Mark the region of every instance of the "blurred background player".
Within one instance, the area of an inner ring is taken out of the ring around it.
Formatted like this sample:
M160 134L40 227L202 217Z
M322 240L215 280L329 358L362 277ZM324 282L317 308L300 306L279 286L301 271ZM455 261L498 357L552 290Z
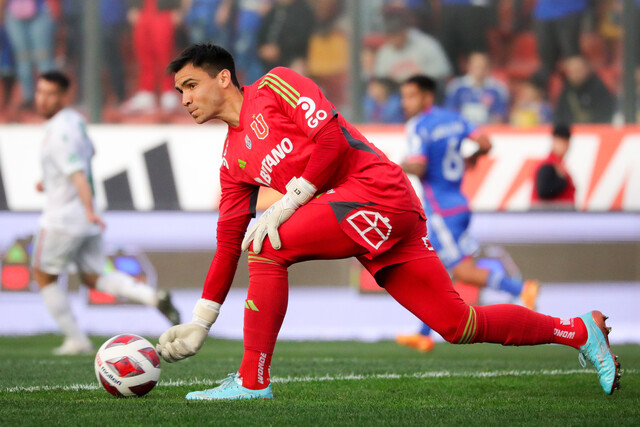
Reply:
M456 282L499 290L508 293L529 309L534 309L539 286L537 281L524 281L519 277L511 277L502 269L495 268L489 269L478 267L473 257L479 250L479 245L468 233L471 215L467 199L462 193L461 185L466 163L468 167L473 167L479 157L489 152L491 144L487 136L478 131L475 126L456 112L434 106L435 80L424 75L417 75L408 79L401 87L402 104L407 118L411 118L407 124L409 153L402 166L405 172L419 177L424 190L424 207L428 220L428 238L439 257ZM425 323L418 335L399 335L396 339L398 343L429 352L435 344L429 336L431 329ZM461 151L465 138L476 142L479 148L465 160Z
M571 135L571 131L568 125L558 124L553 128L551 150L548 156L537 165L534 175L534 186L531 197L531 209L548 209L571 210L575 209L575 186L572 178L564 164L563 160L569 148Z
M170 294L165 291L157 291L144 283L137 283L133 277L117 271L104 275L105 257L103 251L102 232L104 224L94 207L91 162L94 152L93 145L87 134L85 119L71 108L65 108L70 81L62 72L51 71L42 75L37 82L35 98L37 113L49 120L46 125L41 157L43 177L36 189L45 193L46 199L34 247L32 262L35 279L39 286L44 303L66 337L62 346L54 350L54 354L63 355L88 353L93 351L93 347L87 336L78 326L71 311L67 295L57 284L58 277L72 261L77 265L82 283L92 288L132 301L156 307L174 324L179 323L179 314L171 302Z

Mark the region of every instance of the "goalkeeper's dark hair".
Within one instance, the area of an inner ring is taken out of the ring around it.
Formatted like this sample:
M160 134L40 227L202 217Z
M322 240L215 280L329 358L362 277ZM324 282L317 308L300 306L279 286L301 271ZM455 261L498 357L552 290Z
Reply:
M62 92L67 92L71 84L71 82L69 78L66 74L61 71L57 70L53 70L43 73L38 77L44 80L55 84L59 87Z
M241 88L236 76L235 65L233 57L227 50L220 46L210 43L194 44L186 48L168 65L166 69L168 73L176 73L189 64L201 68L207 72L211 77L215 77L219 72L225 69L229 71L231 75L231 81L236 87Z
M435 94L437 88L437 84L435 80L429 76L423 75L414 75L406 80L403 84L413 84L417 85L420 90L424 92L428 92L434 94Z

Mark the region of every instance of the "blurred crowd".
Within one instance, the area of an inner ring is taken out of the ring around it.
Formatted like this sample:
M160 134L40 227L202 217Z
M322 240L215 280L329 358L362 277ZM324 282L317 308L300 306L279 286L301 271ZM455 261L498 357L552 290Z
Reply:
M82 88L84 44L83 20L87 1L99 3L104 99L103 122L158 122L188 121L188 116L180 111L180 100L173 87L173 78L163 71L177 52L190 43L211 42L222 45L234 54L240 82L249 85L274 66L285 65L316 80L331 101L346 114L361 109L363 121L375 123L402 123L404 119L397 85L413 74L424 73L439 81L438 103L459 111L475 124L508 123L521 127L549 123L610 123L620 108L618 100L621 72L622 0L362 0L362 13L354 17L350 0L0 0L0 122L26 122L39 120L33 111L34 81L38 73L60 68L74 76L74 97L76 106L83 110L83 93L92 89ZM355 25L361 28L360 65L352 67L350 42ZM363 99L351 99L353 84L366 81Z
M503 123L523 127L552 123L612 123L620 107L618 99L621 78L622 48L622 0L460 0L414 1L383 1L382 13L378 14L376 31L369 33L363 40L363 62L368 84L364 107L366 121L391 123L403 121L397 90L398 85L411 74L422 73L438 79L439 84L438 103L461 113L477 125Z

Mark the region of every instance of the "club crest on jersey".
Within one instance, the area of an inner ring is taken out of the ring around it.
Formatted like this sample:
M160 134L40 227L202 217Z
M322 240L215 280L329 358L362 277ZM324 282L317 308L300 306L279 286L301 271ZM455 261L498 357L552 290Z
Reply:
M307 124L310 128L314 128L318 126L319 122L327 118L327 112L323 110L319 110L316 112L316 104L311 98L307 97L300 97L298 100L297 106L301 106L302 110L306 111L305 115L305 119L307 119ZM316 113L314 117L314 112Z
M264 140L268 136L269 128L264 118L260 112L254 119L251 123L250 126L253 130L256 135L260 140Z
M248 135L245 135L245 142L246 148L250 150L252 147L252 142Z
M355 229L365 242L377 250L384 242L388 240L392 229L389 218L383 216L378 212L362 210L364 211L359 211L347 218L348 223Z

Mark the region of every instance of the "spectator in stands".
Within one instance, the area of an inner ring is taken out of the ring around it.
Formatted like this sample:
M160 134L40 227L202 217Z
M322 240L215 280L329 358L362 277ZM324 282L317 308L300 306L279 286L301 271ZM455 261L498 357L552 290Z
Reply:
M102 65L106 70L117 104L122 103L126 96L124 64L122 52L122 42L126 27L126 0L99 0L100 20L100 28ZM82 81L84 63L83 65L82 57L85 49L83 24L85 0L61 0L61 26L63 27L65 50L64 62L66 67L73 70L73 74L76 80ZM79 85L74 92L76 100L82 99L84 89Z
M490 16L491 11L490 0L441 0L440 40L452 64L456 75L461 74L460 62L473 52L487 52L487 32L491 21Z
M593 72L585 59L580 56L575 56L565 60L564 68L566 80L556 106L555 123L607 123L611 122L614 111L615 100L609 90L598 76Z
M367 87L367 92L364 99L363 106L365 121L372 123L404 123L404 117L402 109L401 98L396 84L392 80L385 78L372 78Z
M583 13L587 10L589 0L538 0L534 10L534 21L537 43L538 54L541 62L541 67L538 73L539 78L546 82L554 71L558 60L562 58L566 58L580 55L580 30Z
M436 36L437 24L437 20L438 16L435 12L434 8L435 2L431 0L382 0L383 6L381 11L379 8L378 12L388 11L394 9L407 9L410 19L410 23L421 31L428 34Z
M571 135L570 129L567 125L559 124L553 128L551 151L547 158L541 161L535 169L534 176L534 185L531 197L531 209L575 209L575 187L572 179L563 162L563 160L569 148Z
M166 113L173 112L179 105L179 99L175 91L173 77L165 74L164 70L174 54L175 43L174 39L175 27L182 21L181 0L132 0L132 6L127 13L128 20L133 27L133 39L134 55L138 65L138 89L135 95L124 104L122 110L125 114L146 113L153 113L156 109L156 98L155 94L156 86L160 86L161 95L160 102L162 111Z
M510 118L511 125L519 127L531 127L550 123L552 119L552 110L551 106L544 96L544 90L541 83L532 78L524 81L519 85L511 111Z
M113 92L114 93L118 104L124 102L126 94L126 90L124 64L122 50L122 36L124 33L126 25L126 7L125 0L100 0L102 50L103 64L107 71Z
M219 29L216 22L216 15L220 5L224 0L182 0L182 4L184 15L184 23L186 24L188 36L191 43L215 42L221 45L221 41L218 38Z
M265 72L257 52L257 42L258 32L265 16L272 6L275 0L238 0L237 6L236 29L236 37L233 46L236 70L241 76L243 84L250 85L259 79ZM229 2L235 0L223 0Z
M0 0L0 22L5 22L5 26L15 57L17 74L22 90L22 99L21 110L32 110L34 106L34 99L35 89L32 63L34 62L39 73L47 72L54 68L54 39L55 23L46 0Z
M2 99L0 102L0 106L4 110L8 107L11 100L11 97L15 81L14 66L14 61L12 48L2 22L0 19L0 76L2 87Z
M339 108L344 105L348 91L346 87L349 67L349 43L346 26L343 20L344 3L340 0L315 0L314 5L314 11L316 22L316 27L309 41L309 52L307 64L308 76L314 80L322 89L326 97Z
M58 59L80 84L75 85L73 93L75 103L82 98L83 67L82 60L82 56L84 49L83 21L85 0L61 0L61 11L59 24L62 31L63 53Z
M277 66L286 66L299 73L306 74L306 61L308 53L309 41L315 25L315 17L312 9L306 0L276 0L274 6L267 13L259 29L257 39L258 55L265 69L269 70Z
M609 64L613 62L619 49L623 34L622 19L624 11L623 6L623 2L618 0L604 0L599 3L598 35L603 39L606 47L604 53ZM640 0L636 0L636 5L640 5Z
M439 42L434 38L414 28L407 28L407 18L404 10L389 12L385 17L385 42L377 52L374 71L375 77L389 78L398 84L400 84L413 75L420 74L428 75L441 83L451 75L451 66L445 52Z
M489 56L485 53L475 52L469 55L467 75L453 79L447 86L445 103L447 107L460 113L468 120L477 125L496 123L504 123L507 119L509 104L509 97L508 90L505 84L491 76L491 68Z

